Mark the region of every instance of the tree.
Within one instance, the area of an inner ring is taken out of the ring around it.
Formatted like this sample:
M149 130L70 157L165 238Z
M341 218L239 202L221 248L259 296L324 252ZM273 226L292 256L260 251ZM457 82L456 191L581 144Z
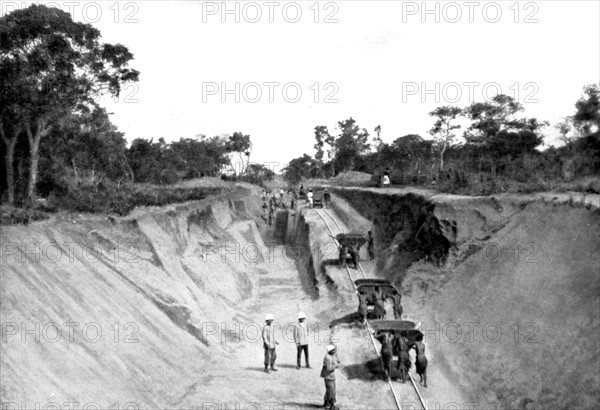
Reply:
M182 138L178 141L170 143L170 148L177 159L178 171L186 178L196 178L205 175L215 175L218 170L220 170L222 165L226 165L229 161L226 155L226 147L217 137L211 138L201 135L194 138Z
M275 175L274 171L268 168L261 164L249 164L247 168L247 174L246 178L248 178L250 182L256 184L260 184L264 182L264 180L272 181L274 179Z
M332 144L332 138L326 126L316 126L314 130L316 142L314 146L316 152L315 154L316 164L320 173L323 173L324 157L324 146L326 143L330 145Z
M464 134L465 139L469 144L476 145L485 145L488 139L496 135L502 130L510 130L519 125L514 119L515 114L523 110L523 106L509 96L498 94L491 101L481 102L475 102L465 108L463 112L465 116L471 120L471 124Z
M117 181L125 179L133 180L133 176L125 155L127 143L123 135L111 122L105 109L95 105L91 111L87 109L71 113L53 127L47 138L40 142L39 161L40 167L38 189L48 195L54 186L65 186L71 183L80 184L83 180L95 186L105 178Z
M338 122L339 133L333 144L334 148L334 159L335 169L339 172L347 171L353 169L354 165L359 157L368 151L370 146L368 142L369 134L367 130L358 126L352 117L346 120Z
M226 145L227 152L234 153L232 152L237 152L239 156L240 160L240 176L245 172L246 165L244 163L243 155L247 156L247 163L249 163L250 153L251 155L252 144L250 140L250 135L245 135L241 132L234 132L229 138ZM235 174L238 175L232 161L230 161L230 165L231 165Z
M176 154L169 144L163 138L159 138L158 142L154 142L153 139L149 140L139 138L134 140L127 152L127 156L135 177L135 182L145 182L161 184L170 184L175 182L179 179L178 170L182 168L181 160Z
M311 176L311 173L315 166L316 162L313 158L306 154L303 154L303 156L294 159L283 169L284 175L284 179L294 184L299 183L303 178L307 178Z
M79 106L93 103L93 95L104 89L118 97L123 83L138 80L139 72L126 67L133 56L124 45L100 44L100 32L89 24L73 22L69 14L58 9L35 4L25 9L16 10L0 18L0 49L3 69L11 73L18 91L14 104L18 110L19 127L23 127L29 143L29 176L27 196L30 201L34 199L37 179L40 141L50 133L57 123ZM0 94L12 92L3 88Z
M570 145L574 141L580 138L585 135L585 131L582 124L579 122L575 122L573 116L569 116L564 118L564 120L556 124L555 123L555 128L559 131L560 135L559 139L566 145Z
M450 106L437 107L434 111L429 113L429 115L436 118L436 120L429 132L433 137L435 142L435 145L439 153L440 161L440 172L444 170L444 154L446 151L454 142L456 135L453 131L461 128L461 126L456 124L452 124L456 117L462 114L461 108Z
M12 205L15 199L14 164L14 156L16 144L19 137L24 130L22 117L23 111L16 103L19 97L19 83L18 70L5 59L3 57L0 61L0 136L5 146L5 165L8 203Z
M316 161L324 161L324 150L323 150L325 143L330 140L330 135L328 130L326 126L317 126L314 128L315 134L315 138L316 142L314 146L316 151L315 156Z
M381 125L377 125L374 130L375 134L376 132L376 138L375 136L374 141L376 145L376 148L378 151L381 147L383 142L380 136L382 129Z
M591 84L584 87L584 94L576 103L576 112L573 118L573 123L581 127L585 135L588 135L600 131L600 84Z
M534 118L516 118L516 114L523 111L523 107L511 97L501 94L495 96L492 101L481 103L474 103L464 109L464 113L472 122L464 134L467 145L477 148L480 153L490 155L495 159L505 156L516 157L525 153L530 153L543 142L542 128L549 124L545 121L539 121Z

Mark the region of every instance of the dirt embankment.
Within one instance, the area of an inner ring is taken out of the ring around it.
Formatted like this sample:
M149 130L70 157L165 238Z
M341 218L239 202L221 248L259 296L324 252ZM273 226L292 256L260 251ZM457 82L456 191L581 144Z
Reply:
M598 341L600 325L600 212L597 206L598 196L587 196L576 202L562 195L542 194L532 196L460 197L434 194L394 193L364 189L337 189L336 193L372 223L378 259L377 274L396 281L405 295L405 310L422 322L428 343L440 354L431 365L444 367L478 404L493 403L497 406L530 409L555 408L573 408L592 409L600 407L600 348Z
M235 307L252 296L259 279L252 249L264 245L252 215L260 215L253 201L243 202L249 191L245 189L224 196L160 208L137 209L128 217L112 220L94 214L64 219L61 215L54 219L25 226L2 227L2 259L0 292L2 325L0 402L24 404L33 409L36 403L95 403L105 409L117 403L122 407L130 402L141 408L164 408L176 403L185 392L184 380L193 379L211 355L222 353L226 347L220 342L220 329L206 328L205 323L233 323L246 320ZM218 258L222 254L229 255L225 260ZM234 249L248 245L248 249Z

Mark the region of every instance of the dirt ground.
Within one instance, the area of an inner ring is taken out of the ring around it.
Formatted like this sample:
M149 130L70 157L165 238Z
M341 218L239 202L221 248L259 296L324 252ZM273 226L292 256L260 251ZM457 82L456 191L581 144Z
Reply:
M318 408L323 404L324 384L319 375L327 343L338 345L338 404L345 409L395 409L396 405L366 330L353 320L358 305L351 280L362 277L360 270L338 268L334 260L337 256L331 234L317 211L302 204L290 217L286 244L273 238L275 229L262 222L260 190L241 183L231 193L206 200L157 208L138 209L130 216L111 221L99 215L63 215L27 226L2 227L2 268L0 272L0 313L2 324L0 351L0 400L5 408L42 408L49 403L98 403L100 408L179 409L267 409ZM580 391L593 392L598 359L593 334L598 328L597 260L593 244L599 242L594 197L571 199L550 194L533 198L468 199L413 191L437 202L436 218L456 220L460 226L454 240L476 239L481 243L491 238L504 247L532 240L540 241L542 262L532 266L503 259L502 264L484 265L476 259L454 262L441 269L423 261L412 265L401 288L406 319L431 324L470 320L491 321L502 307L515 305L502 323L515 319L524 323L539 317L543 339L536 346L511 346L507 337L498 344L440 343L426 335L429 388L418 387L429 410L480 408L497 401L496 393L535 397L537 386L554 383L543 374L559 371L553 353L570 358L569 374L583 383ZM310 368L296 369L296 350L290 332L300 310L306 313L311 332ZM278 325L277 372L264 373L261 331L266 313L273 314ZM344 232L369 229L371 222L349 201L340 201L335 210L329 211ZM65 322L93 325L103 331L100 341L91 341L77 333L74 341L67 340ZM392 384L404 409L420 409L413 386L393 380ZM76 253L75 258L67 258L72 244L93 244L101 254ZM367 261L364 247L361 256L365 277L382 277L374 261ZM576 339L550 337L567 322ZM544 389L545 403L575 403L572 398L553 397ZM63 327L63 337L52 341L52 322ZM595 408L589 396L577 408ZM555 392L569 391L572 387L555 384ZM326 219L335 236L340 230L334 222ZM261 250L260 258L251 257L253 247ZM302 249L312 249L312 255L298 255ZM573 222L580 229L569 235ZM517 408L531 408L525 400ZM510 354L516 361L503 364ZM364 192L382 195L381 189ZM52 259L57 248L62 258ZM115 249L125 251L116 258Z

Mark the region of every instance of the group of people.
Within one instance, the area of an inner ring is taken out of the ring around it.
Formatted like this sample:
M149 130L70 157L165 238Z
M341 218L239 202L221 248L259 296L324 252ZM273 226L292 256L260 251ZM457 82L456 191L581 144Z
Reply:
M269 189L270 190L263 189L261 195L263 203L262 207L263 211L262 218L268 225L272 225L275 217L275 213L277 209L287 209L287 205L285 199L285 193L284 189L280 189L278 193L273 193L273 191ZM290 208L293 210L296 199L295 191L291 190L287 192L290 194L291 192L290 204Z
M271 314L267 314L265 320L265 324L262 331L262 335L264 351L264 369L265 373L269 373L271 371L279 371L275 368L276 352L276 347L279 343L276 339L275 332L275 328L273 325L274 316ZM306 314L303 312L298 313L298 322L294 328L293 334L297 349L297 369L301 369L301 360L302 352L304 352L306 368L311 368L309 361L308 343L309 339L309 329L305 322L306 318Z
M360 247L357 243L356 248L350 244L344 242L339 245L339 264L340 268L345 268L347 265L347 259L349 255L351 260L354 269L356 269L358 264L359 258ZM371 231L368 231L367 240L367 249L369 257L369 260L373 260L375 258L374 247L374 240Z
M384 320L387 314L385 303L386 298L391 298L393 302L394 319L400 320L403 312L403 309L401 303L401 295L394 289L391 295L384 292L376 285L369 296L365 291L360 291L358 295L359 302L358 311L358 317L361 323L366 324L367 314L367 308L369 304L373 305L374 309L373 311L375 320Z
M320 376L324 379L325 387L324 407L328 409L337 410L336 401L336 394L335 371L340 365L335 346L331 344L327 346L327 353L324 358L323 365ZM274 318L273 314L267 314L265 318L265 324L263 327L262 334L264 353L264 372L267 373L279 371L275 366L275 362L277 357L276 351L276 347L279 343L276 338L275 327L273 324ZM298 313L298 321L293 330L293 337L297 350L297 364L296 369L300 370L302 355L304 354L306 368L310 369L309 354L309 340L310 332L306 322L306 315L303 311Z
M300 198L306 197L306 202L309 206L309 208L314 208L314 193L312 188L308 188L308 192L305 192L303 184L300 185L299 194ZM323 193L323 208L330 208L331 202L331 194L326 187Z
M374 336L381 344L381 357L386 377L390 378L392 369L394 353L398 358L397 369L400 373L400 379L403 384L408 376L408 372L411 367L411 362L409 353L410 349L414 349L416 353L416 358L415 362L417 374L420 376L420 382L427 388L427 378L426 374L427 364L427 358L425 355L425 348L422 335L418 335L413 342L409 341L406 330L401 331L398 335L393 331L381 331L373 332Z

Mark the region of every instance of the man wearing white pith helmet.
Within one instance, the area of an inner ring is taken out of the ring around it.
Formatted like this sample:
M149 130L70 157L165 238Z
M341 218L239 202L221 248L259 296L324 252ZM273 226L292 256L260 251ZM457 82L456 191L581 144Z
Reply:
M324 407L328 409L333 409L337 410L339 408L335 406L336 398L335 370L340 366L335 356L336 352L336 347L333 345L327 345L327 353L324 358L322 372L321 370L321 375L324 379L326 390L324 401Z
M265 320L266 322L263 328L262 333L263 342L264 348L264 358L265 372L269 374L269 366L271 371L277 371L278 369L274 368L274 364L276 359L276 345L279 344L276 340L275 335L275 328L272 323L274 319L273 314L267 314Z
M309 330L305 322L306 318L306 314L303 312L299 312L298 317L298 322L294 329L294 340L296 344L297 348L297 367L298 371L301 367L301 359L302 351L304 351L306 367L311 368L309 361L308 343L309 337Z

